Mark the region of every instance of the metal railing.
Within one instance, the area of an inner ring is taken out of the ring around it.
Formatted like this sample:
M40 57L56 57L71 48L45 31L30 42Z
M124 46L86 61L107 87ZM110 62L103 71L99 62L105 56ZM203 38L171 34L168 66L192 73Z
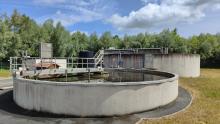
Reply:
M95 58L95 62L96 66L99 64L102 65L104 53L104 50L99 50L95 55L93 58ZM100 63L101 63L102 64L100 64Z
M16 70L22 69L23 70L32 70L36 69L36 65L40 66L40 67L42 70L45 63L50 64L57 64L53 67L56 69L57 67L56 65L59 65L60 68L95 68L102 67L102 58L99 54L98 58L86 58L68 57L58 57L48 58L30 57L25 58L23 57L10 57L10 69L11 71Z

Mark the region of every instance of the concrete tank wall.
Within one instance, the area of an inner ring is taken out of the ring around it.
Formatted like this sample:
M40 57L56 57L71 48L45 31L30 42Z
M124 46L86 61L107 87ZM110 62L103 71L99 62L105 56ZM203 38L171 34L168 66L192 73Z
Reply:
M181 77L196 77L200 76L200 55L194 54L136 54L130 53L132 54L105 54L104 57L104 67L107 68L119 68L117 67L126 68L133 68L137 69L144 68L154 68L161 71L165 71L178 74Z
M200 55L194 54L154 54L156 55L148 56L144 59L150 59L152 63L153 64L145 63L145 68L147 64L147 67L155 68L162 71L165 71L177 74L182 77L196 77L200 76Z
M119 68L117 67L126 68L131 68L140 69L144 67L144 54L106 54L104 55L104 59L103 63L105 68Z
M99 83L95 82L87 83L79 82L81 83L74 82L70 82L64 83L44 81L24 79L20 78L14 78L14 101L21 107L29 110L33 110L53 113L58 114L72 115L79 116L108 116L129 114L148 110L162 106L167 104L173 101L177 98L178 94L178 78L175 74L174 77L168 79L156 81L133 82L113 83Z

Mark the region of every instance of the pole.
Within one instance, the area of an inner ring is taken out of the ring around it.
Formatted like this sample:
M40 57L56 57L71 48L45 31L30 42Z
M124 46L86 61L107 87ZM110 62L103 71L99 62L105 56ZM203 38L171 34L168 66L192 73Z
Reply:
M66 81L67 83L67 68L65 71Z
M89 73L88 78L89 76L88 81L89 83L90 81L90 69L88 69L88 75Z
M11 56L9 62L10 60L10 70L12 73L12 58Z
M2 71L2 60L0 63L1 63L0 67L1 73Z

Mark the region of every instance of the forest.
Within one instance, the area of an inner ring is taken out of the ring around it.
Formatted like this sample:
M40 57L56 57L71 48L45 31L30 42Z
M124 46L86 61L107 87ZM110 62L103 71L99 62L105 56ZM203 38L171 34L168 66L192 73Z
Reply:
M10 56L21 56L23 50L27 50L29 56L35 57L39 56L39 46L40 42L45 42L52 43L54 52L53 55L56 57L73 57L78 55L79 51L84 50L88 50L96 52L100 49L108 49L109 47L113 47L118 49L141 48L158 48L165 47L169 48L169 53L200 54L201 58L201 65L204 67L220 67L220 33L214 34L201 34L196 36L192 36L188 38L183 37L179 35L177 29L165 29L159 33L141 33L134 35L123 35L125 36L112 35L110 31L103 32L100 36L95 32L89 35L79 31L72 33L66 29L61 23L54 23L53 20L47 20L43 23L39 24L34 20L27 16L22 14L15 10L11 16L4 14L0 14L0 62L7 62Z

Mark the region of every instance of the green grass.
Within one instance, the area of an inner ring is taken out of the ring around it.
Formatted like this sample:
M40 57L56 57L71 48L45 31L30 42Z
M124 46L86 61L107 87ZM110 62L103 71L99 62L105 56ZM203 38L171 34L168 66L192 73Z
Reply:
M191 106L186 110L182 112L176 114L172 116L166 117L160 119L150 120L146 120L142 121L142 124L194 124L220 124L220 69L201 69L201 76L198 78L181 78L179 82L180 85L185 88L191 93L193 97L193 101Z
M0 77L9 77L11 74L9 70L1 69L0 70Z

